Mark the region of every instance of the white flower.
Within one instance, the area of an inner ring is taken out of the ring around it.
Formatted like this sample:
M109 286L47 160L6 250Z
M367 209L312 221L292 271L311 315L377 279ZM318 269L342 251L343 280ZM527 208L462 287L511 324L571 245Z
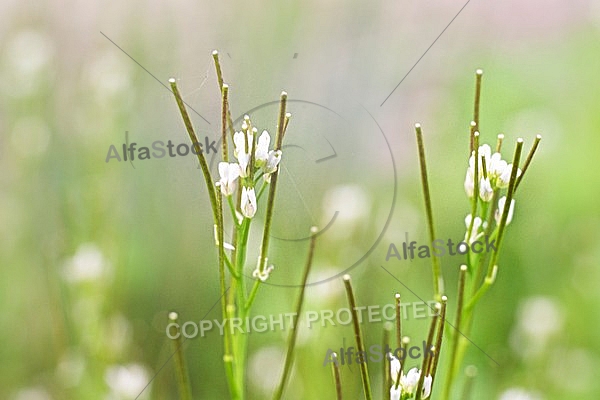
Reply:
M271 174L277 171L279 162L280 164L282 152L279 150L272 150L268 153L268 157L265 166L264 164L265 174L263 174L263 178L265 182L270 183L271 178Z
M494 190L508 187L509 182L512 169L512 164L507 164L507 162L501 158L501 154L497 152L492 154L489 145L485 144L478 148L478 158L477 162L478 176L475 178L475 152L473 151L470 157L464 184L465 191L470 199L473 195L474 187L474 179L480 179L479 189L481 198L485 201L490 201ZM487 176L483 179L484 173L482 157L485 163ZM518 170L517 175L518 177L522 171ZM483 181L487 178L487 182Z
M264 166L267 162L269 155L270 136L268 132L264 130L258 140L255 154L256 166L260 167Z
M400 378L400 385L402 388L402 393L405 393L411 396L415 393L421 375L421 371L416 368L412 368L406 375ZM423 383L422 394L422 399L428 398L431 392L432 381L432 377L428 374L424 379Z
M412 368L408 373L400 378L400 384L405 392L411 395L415 392L420 376L420 371L416 368Z
M467 237L469 227L471 226L472 216L471 214L468 214L465 219L465 223L467 231L465 235L465 241L469 244L471 244L481 237L485 232L479 232L480 228L484 225L480 217L475 217L470 237Z
M246 137L245 132L241 131L239 132L235 132L234 135L233 139L234 143L234 156L238 159L240 154L248 154L251 148L252 147L248 146L248 150L247 152L245 138Z
M257 208L257 204L255 192L254 188L249 188L243 187L241 197L241 210L243 215L247 218L251 218L255 215Z
M422 399L426 399L430 396L431 392L432 380L432 377L429 375L424 378L424 382L422 392Z
M390 389L390 399L393 400L400 400L401 396L401 388L399 385L397 389L393 384Z
M492 199L493 195L493 190L489 178L483 178L480 180L479 187L479 193L480 197L483 201L488 202Z
M467 170L467 171L464 184L465 192L466 192L468 197L472 199L474 192L474 171L470 166Z
M513 166L513 164L508 164L502 172L498 177L497 179L497 183L498 187L503 188L504 188L508 187ZM521 174L521 170L517 168L517 179Z
M268 152L268 157L266 161L265 169L266 173L272 173L276 171L277 171L278 165L280 163L282 154L281 150L272 150Z
M401 370L401 364L399 360L394 356L390 353L388 354L390 361L390 375L392 379L393 382L397 382L396 381Z
M464 185L467 194L470 199L473 195L474 188L475 170L475 151L473 151L469 159L469 167L467 168L467 172ZM481 179L483 175L483 167L481 159L483 157L485 160L486 166L490 165L490 158L491 150L489 145L485 144L478 148L478 157L477 162L478 174L477 179Z
M220 180L215 184L220 187L222 194L226 196L230 196L236 190L237 184L236 180L239 178L241 171L240 166L236 163L219 162L218 168Z
M501 197L498 202L498 207L495 212L495 219L497 224L499 225L501 221L502 215L504 208L506 200L506 196ZM510 205L506 222L506 226L507 225L512 221L514 211L515 201L513 198Z
M248 165L250 160L254 138L252 131L245 132L241 131L234 134L234 155L238 160L240 168L240 176L246 177L248 173ZM244 122L242 128L247 127Z

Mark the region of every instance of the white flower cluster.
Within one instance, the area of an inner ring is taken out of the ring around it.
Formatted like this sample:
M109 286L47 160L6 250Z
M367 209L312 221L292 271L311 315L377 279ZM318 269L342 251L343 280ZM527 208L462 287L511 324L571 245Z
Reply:
M401 374L401 363L397 358L390 354L390 372L393 384L390 389L390 400L403 400L412 398L416 392L419 380L421 376L421 370L414 368L408 371L405 375ZM422 392L422 399L426 399L430 396L432 384L432 378L430 374L424 377Z
M507 188L510 180L513 164L509 164L501 158L501 154L497 152L492 154L490 146L486 144L478 147L478 158L477 162L479 189L479 196L483 201L488 202L492 199L493 193L495 189L500 189ZM473 151L469 159L469 163L464 184L465 190L468 196L472 198L474 194L475 164L475 151ZM517 177L521 174L521 170L517 169Z
M279 150L269 150L271 138L265 129L255 143L255 138L258 132L256 128L251 128L250 119L246 116L242 126L242 130L234 133L234 154L238 163L219 162L218 168L220 179L216 184L224 196L231 196L236 190L238 186L238 181L241 181L241 199L240 208L244 217L251 218L255 215L257 208L257 200L254 186L256 173L260 173L266 183L270 183L272 173L276 172L283 153ZM253 165L250 160L254 160Z
M495 190L503 189L508 187L513 167L513 163L509 164L501 158L501 154L497 152L492 154L490 146L485 144L478 147L477 173L477 177L479 185L479 197L483 202L491 202ZM467 169L464 185L465 191L469 198L474 197L475 177L475 151L473 151L469 159L469 165ZM479 217L476 217L473 226L473 231L469 239L469 243L477 239L478 234L477 232L480 227L485 228L486 223L482 221ZM494 215L497 224L500 224L500 222L506 200L506 195L498 200L498 206ZM511 202L506 223L507 225L511 222L514 210L514 198ZM466 219L467 228L470 226L472 216L469 214ZM521 170L517 168L517 179L521 174Z

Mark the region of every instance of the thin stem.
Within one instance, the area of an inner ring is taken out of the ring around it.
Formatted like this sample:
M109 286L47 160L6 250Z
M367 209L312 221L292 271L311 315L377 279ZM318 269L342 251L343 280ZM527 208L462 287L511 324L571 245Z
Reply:
M496 152L499 153L501 152L501 150L504 138L504 134L498 134L497 137Z
M444 329L446 320L447 300L447 296L442 296L441 302L442 306L437 334L437 337L435 346L436 350L431 370L432 384L432 390L435 382L435 378L441 352Z
M214 61L218 80L219 88L222 92L224 83L221 67L219 59L219 55L217 50L214 50L212 54ZM233 141L234 132L233 121L232 123L231 113L229 108L227 108L227 120L231 137Z
M458 291L458 300L455 323L454 322L455 331L453 335L452 340L449 363L449 367L447 371L446 380L442 399L449 399L449 397L454 377L454 373L457 362L456 358L457 354L459 337L459 333L461 330L461 326L463 310L465 281L467 270L467 266L463 264L460 268Z
M334 379L336 391L336 399L338 400L342 400L342 387L340 374L338 362L338 358L337 353L333 353L332 356L333 361L332 366L332 368Z
M491 277L493 266L497 265L497 261L502 240L506 225L508 215L515 190L518 167L523 145L523 139L518 138L513 159L513 164L503 211L498 229L497 242L495 249L492 254L490 262L488 266L488 271L487 276Z
M419 157L421 173L422 186L424 197L430 242L433 243L436 237L434 229L434 224L430 194L428 180L422 131L420 124L415 124ZM439 257L432 257L432 263L434 279L434 289L436 300L440 300L444 290L444 282L439 261Z
M223 211L223 198L220 191L217 199L217 207L219 223L216 227L217 233L218 249L219 255L218 259L219 269L219 281L221 293L226 294L225 269L225 261L227 261L227 265L231 274L235 273L224 251L224 234ZM226 331L223 338L224 354L224 360L231 358L231 335L229 331ZM221 297L221 311L224 318L226 318L227 306L227 296L223 295ZM233 375L233 367L231 363L225 363L226 375L232 377Z
M487 291L491 285L492 286L495 281L497 275L498 267L497 265L494 265L491 276L486 276L482 285L473 296L465 308L465 312L471 312L474 307L477 303Z
M476 69L476 86L475 90L474 109L474 115L473 120L476 124L477 128L481 131L480 126L480 107L481 87L483 71L480 69Z
M402 346L403 350L402 354L406 355L408 350L408 347L410 343L410 337L408 336L404 336L402 340ZM399 374L401 375L403 371L404 367L404 363L401 363L401 366ZM396 388L397 390L398 384L398 383L397 381Z
M351 310L353 326L358 350L362 354L366 354L364 344L363 338L358 318L356 306L356 302L350 276L346 274L343 277L347 295ZM372 396L367 361L362 363L360 363L361 375L365 397L366 400L372 400Z
M222 105L221 120L221 124L222 156L224 163L229 161L228 153L227 132L227 117L229 108L228 107L228 93L229 87L227 84L223 84L221 89L222 93Z
M389 354L385 354L382 363L383 367L382 376L382 395L386 400L390 400L390 393L389 389L391 381L390 362ZM382 349L388 348L390 343L390 336L393 326L390 322L386 322L383 327ZM398 346L399 348L401 345L401 341Z
M471 220L467 232L467 240L469 241L471 237L476 215L479 196L479 180L478 176L479 172L478 154L479 144L479 132L474 132L473 136L474 152L474 176L473 178L474 182L473 196L471 202ZM467 257L467 264L470 270L472 270L470 259L470 254Z
M482 169L483 177L486 178L488 177L487 168L485 158L484 154L483 156L482 154L481 159Z
M181 335L178 335L177 339L172 340L175 348L175 357L180 396L182 400L191 400L192 396L188 370L183 353ZM168 316L170 323L178 323L178 314L175 312L170 312Z
M265 270L270 237L270 232L274 207L275 193L280 167L274 172L272 173L266 212L265 221L260 253L258 269L262 274ZM287 93L282 91L281 95L279 112L278 127L274 149L276 151L281 149L282 142L284 134L284 128L286 112L287 98Z
M292 325L293 325L288 338L288 343L284 368L279 385L273 398L275 400L281 399L292 366L294 353L298 330L299 317L292 320ZM302 284L296 306L296 315L301 315L302 307L304 301L306 286L313 261L316 241L316 234L318 231L316 227L311 227L311 236L308 255L302 279Z
M469 154L472 154L476 147L474 136L477 131L477 124L474 122L476 121L471 121L470 124L470 141Z
M536 151L540 141L541 141L541 135L537 134L531 149L530 150L527 157L522 169L520 176L517 179L515 186L515 192L518 187L525 173L529 166Z
M424 382L425 376L427 373L431 355L430 356L430 351L427 351L423 356L421 371L417 387L415 399L417 400L421 400L422 396ZM425 348L430 350L432 346L433 339L436 331L438 318L439 318L442 307L440 303L435 303L435 313L432 319Z
M395 298L396 321L396 340L398 348L401 347L402 343L402 339L401 318L402 318L401 311L401 297L399 293L396 293Z
M208 165L203 152L199 151L197 155L205 181L207 187L209 198L213 212L214 223L218 226L219 220L217 212L217 203L215 186L210 173ZM193 145L200 142L199 141L184 103L177 86L175 78L171 78L169 81L172 91L174 95L189 137Z

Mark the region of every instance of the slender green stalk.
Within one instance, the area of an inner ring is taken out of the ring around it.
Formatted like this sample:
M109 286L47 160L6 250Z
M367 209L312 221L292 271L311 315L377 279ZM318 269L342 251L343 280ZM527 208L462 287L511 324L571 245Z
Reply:
M347 295L351 310L352 316L352 320L358 352L363 352L358 354L365 354L365 348L356 308L356 302L350 276L346 274L343 277ZM366 400L372 400L372 395L367 362L360 363L361 375L365 397Z
M223 90L224 82L220 63L219 58L219 54L217 50L214 50L212 54L215 65L218 80L219 88L221 91ZM227 120L231 137L233 141L234 132L233 121L232 123L231 113L229 108L227 108Z
M518 187L525 173L529 166L536 151L540 141L541 141L541 135L537 134L536 137L524 164L520 175L517 179L515 186L515 192Z
M390 359L388 354L385 354L382 364L383 368L382 375L382 397L386 400L390 400L390 393L389 389L391 382ZM390 344L390 336L393 326L390 322L386 322L383 327L382 349L388 348ZM401 341L398 347L399 349L401 345Z
M395 299L396 321L396 337L397 347L400 348L402 344L402 326L401 322L402 318L401 309L401 296L398 292L395 295Z
M501 152L501 150L504 138L504 134L498 134L497 137L496 152L499 153Z
M491 276L486 276L482 285L477 291L471 298L465 309L466 312L471 312L474 307L477 303L487 291L489 288L495 281L497 275L498 267L497 265L494 265Z
M221 128L222 154L222 158L224 162L228 162L229 158L227 138L227 117L229 109L228 104L228 95L229 87L227 84L223 84L221 89L222 93L222 101L221 124Z
M332 370L335 384L336 392L336 399L338 400L342 400L342 387L340 374L338 362L338 358L337 353L333 353L332 356L333 361L332 366Z
M280 382L273 398L275 400L281 399L291 370L298 331L298 324L299 318L294 318L292 324L292 328L289 333L287 350L284 367ZM299 296L297 300L295 311L297 316L301 315L302 307L304 302L305 292L309 274L312 266L314 255L316 240L316 235L318 231L316 227L312 227L308 256L303 275L302 284Z
M172 340L175 348L175 356L177 377L178 379L179 391L181 400L191 400L192 396L188 370L183 353L181 335L178 335L177 339ZM170 312L168 317L170 322L177 324L178 320L178 314L175 312Z
M210 173L208 165L203 152L198 150L197 157L200 164L207 188L209 198L213 212L214 224L219 225L219 220L217 212L217 203L215 186ZM177 86L175 78L168 79L175 98L187 131L189 137L193 145L200 142L193 127L192 123L184 103Z
M474 161L475 159L474 168L474 185L473 194L471 208L471 220L467 232L467 240L470 240L471 237L476 215L479 196L479 180L478 176L479 170L478 156L479 144L479 132L474 132L473 136L474 152ZM472 270L470 254L471 250L469 246L469 253L467 256L467 265L471 271Z
M404 336L402 340L402 346L403 350L402 354L407 354L409 343L410 345L410 337L408 336ZM399 376L403 373L404 367L403 363L401 363L401 367L399 372ZM396 384L396 389L397 389L399 381L399 378Z
M433 243L436 237L434 229L434 224L430 194L428 180L422 131L420 124L415 124L421 174L422 186L424 197L430 242ZM432 262L434 281L434 291L436 300L439 300L443 294L444 290L444 282L440 264L439 257L432 257Z
M261 273L265 270L269 244L273 210L274 210L275 193L280 167L271 176L271 180L267 205L263 235L262 239L258 269ZM287 95L286 91L281 93L280 103L278 123L278 127L274 149L276 151L281 149L284 133L287 99Z
M515 190L518 167L523 145L523 139L518 138L513 159L513 165L510 178L505 202L498 230L496 241L496 247L492 254L490 262L488 266L488 271L487 276L491 279L493 271L493 266L497 265L497 261L506 225L508 215Z
M480 114L480 109L481 87L483 71L480 69L476 69L476 86L475 90L474 111L474 115L473 119L479 131L481 131L480 126L480 122L479 118Z
M428 350L423 356L421 371L417 387L415 398L417 400L421 400L422 396L424 382L425 376L427 373L431 355ZM442 307L440 303L436 303L435 306L435 314L434 314L431 322L427 340L426 345L426 349L430 350L432 346L434 336L436 332L438 318L439 318Z
M467 270L467 266L461 264L459 276L458 295L458 299L455 322L454 324L455 332L453 332L448 368L446 372L446 380L442 399L446 400L449 399L457 362L457 352L462 319L465 287L465 281Z
M441 302L442 306L437 333L437 336L435 345L436 349L430 374L432 378L432 391L435 381L436 373L440 357L442 346L443 336L446 319L447 301L447 296L442 296Z
M470 145L469 150L469 154L471 154L475 148L474 138L474 134L477 130L477 124L474 122L476 121L471 121L470 124L470 142L469 140Z

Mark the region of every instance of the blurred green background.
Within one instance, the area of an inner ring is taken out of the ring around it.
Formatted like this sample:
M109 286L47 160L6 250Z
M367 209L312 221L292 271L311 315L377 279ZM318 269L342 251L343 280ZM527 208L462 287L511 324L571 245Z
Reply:
M173 2L3 2L0 8L0 279L0 398L27 400L64 399L133 399L156 374L140 399L177 399L177 390L171 344L164 335L168 311L177 310L183 320L200 321L220 297L211 214L200 171L191 156L128 162L105 161L109 145L121 146L126 136L139 146L158 141L188 142L172 96L160 83L175 76L187 103L209 122L192 113L199 136L218 137L220 104L211 51L219 49L235 118L253 108L278 99L281 89L289 92L292 119L285 142L297 146L286 149L274 220L274 235L299 239L313 223L323 227L336 210L339 218L319 242L311 281L334 277L372 250L351 272L361 305L389 304L398 290L406 301L419 300L379 267L383 266L425 300L432 298L431 269L426 260L384 261L390 241L400 245L408 231L412 240L427 241L413 123L423 124L438 237L462 239L468 206L462 185L468 156L468 124L471 120L475 68L484 69L481 123L482 142L494 143L498 132L506 135L504 157L510 156L516 137L524 137L527 150L537 133L544 135L541 145L517 197L515 216L504 242L497 282L479 306L471 339L500 363L499 367L472 346L466 361L479 367L473 398L590 399L600 397L598 328L600 235L598 158L600 119L600 1L471 1L382 106L385 99L463 6L462 1L422 2L316 2L195 2L180 0ZM353 342L351 326L302 329L294 371L285 399L333 399L334 388L329 368L322 366L325 350ZM276 266L272 285L262 288L252 314L291 313L298 289L283 286L299 283L307 242L274 240L269 260ZM220 338L214 331L207 337L188 340L184 346L196 399L227 399ZM251 335L247 390L251 399L269 398L280 371L285 331ZM308 288L306 310L347 307L340 278ZM453 318L459 256L442 258ZM342 368L344 391L348 399L362 398L359 369ZM277 105L264 107L252 115L259 127L274 133ZM381 343L382 323L363 324L367 344ZM424 338L428 321L411 319L405 323L407 335ZM379 397L380 364L371 365L371 375ZM253 243L259 243L260 211ZM218 320L218 306L205 317ZM248 257L251 272L256 249ZM315 162L333 153L338 157Z

